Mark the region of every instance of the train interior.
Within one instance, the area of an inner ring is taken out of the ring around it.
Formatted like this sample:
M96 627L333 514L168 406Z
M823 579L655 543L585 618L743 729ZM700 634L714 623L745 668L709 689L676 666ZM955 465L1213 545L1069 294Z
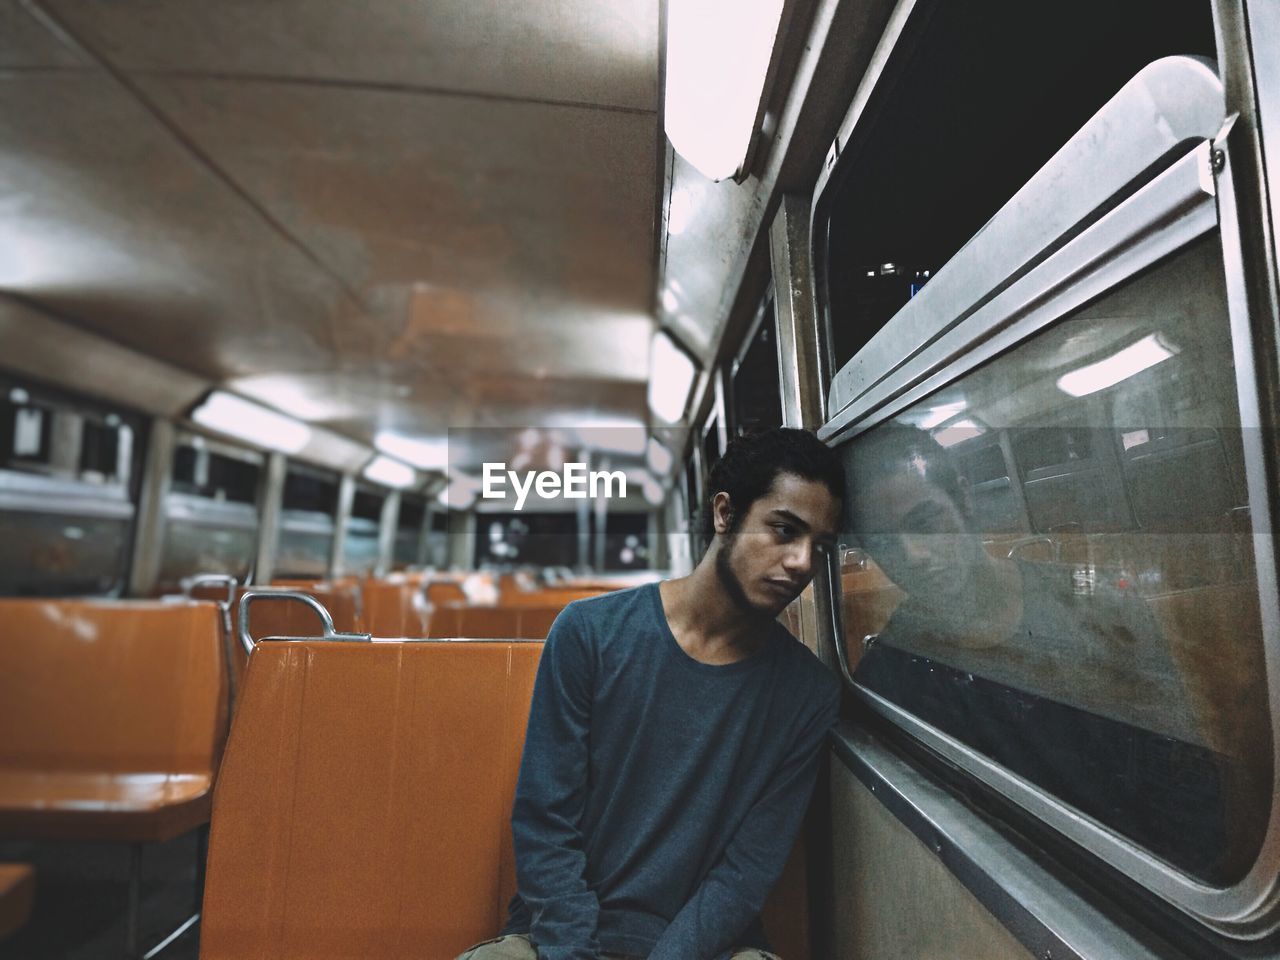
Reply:
M566 605L688 574L707 551L713 468L736 438L780 425L814 431L846 469L839 544L779 620L844 684L841 711L799 839L760 917L775 953L786 960L1273 960L1280 957L1280 591L1273 511L1280 499L1280 159L1280 7L1272 0L1089 0L1053 5L1010 0L451 0L350 5L329 0L0 0L0 954L18 960L450 959L501 930L516 882L510 811L542 642Z

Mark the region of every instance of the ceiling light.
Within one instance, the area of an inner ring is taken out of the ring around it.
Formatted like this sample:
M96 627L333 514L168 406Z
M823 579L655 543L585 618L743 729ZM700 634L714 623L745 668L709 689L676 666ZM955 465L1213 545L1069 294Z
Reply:
M368 479L387 486L403 489L412 488L416 483L417 477L414 469L399 461L384 455L375 455L363 469L363 475Z
M424 470L439 470L447 468L449 449L447 438L414 438L386 430L377 432L373 443L379 451Z
M476 492L474 487L469 483L450 482L439 494L438 499L440 503L454 510L465 510L470 508L476 500Z
M918 422L921 429L929 430L941 424L957 415L966 408L966 403L962 400L933 407L925 411L925 416Z
M942 446L947 448L981 435L986 432L985 428L979 425L972 420L966 419L957 422L936 432L932 435L934 440Z
M661 506L665 500L665 494L661 485L652 477L646 477L642 483L642 490L645 500L652 506Z
M1110 387L1168 359L1177 352L1164 346L1154 333L1130 345L1112 356L1069 372L1058 379L1057 386L1064 392L1075 397L1081 397Z
M646 462L650 470L658 476L666 476L673 464L674 459L670 451L655 438L651 437L648 442L646 453Z
M190 415L191 420L207 428L261 447L290 454L296 453L306 447L311 438L311 430L305 423L223 391L213 391Z
M741 173L760 122L768 72L781 24L783 0L669 0L667 30L665 120L666 134L677 152L709 179L719 181Z
M662 330L653 335L650 352L650 374L648 396L649 408L666 422L673 423L679 421L685 410L696 372L694 361Z

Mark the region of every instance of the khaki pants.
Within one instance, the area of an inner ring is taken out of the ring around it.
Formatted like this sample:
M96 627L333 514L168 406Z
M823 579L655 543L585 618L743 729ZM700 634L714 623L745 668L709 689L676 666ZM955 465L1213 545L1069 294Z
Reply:
M535 950L527 935L513 934L476 945L459 956L456 960L537 960ZM781 960L774 955L755 949L746 949L735 952L732 956L732 960ZM603 954L600 960L643 960L643 958L629 958L615 954Z

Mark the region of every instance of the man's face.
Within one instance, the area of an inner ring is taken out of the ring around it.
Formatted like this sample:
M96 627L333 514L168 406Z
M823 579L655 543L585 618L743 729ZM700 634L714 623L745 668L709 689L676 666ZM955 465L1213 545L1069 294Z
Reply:
M856 497L855 527L862 545L890 579L909 594L917 596L933 606L946 606L971 595L974 578L987 558L979 537L970 533L959 506L945 490L930 481L909 463L901 469L876 478Z
M753 503L732 534L726 531L723 513L717 511L717 528L723 539L716 561L716 575L739 607L768 618L774 618L811 582L823 552L834 548L841 505L823 483L783 472L776 477L770 489Z

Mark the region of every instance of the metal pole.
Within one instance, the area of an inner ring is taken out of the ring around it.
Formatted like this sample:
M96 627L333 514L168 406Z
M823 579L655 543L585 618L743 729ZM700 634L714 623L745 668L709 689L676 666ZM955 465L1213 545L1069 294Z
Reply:
M342 576L345 570L345 555L347 528L353 504L356 486L355 476L349 474L343 474L340 481L337 505L334 518L334 527L328 575L331 580Z
M165 522L165 502L170 489L173 457L176 444L175 428L167 419L156 417L151 423L135 525L128 591L131 596L150 596L155 590L161 564Z
M269 455L266 461L259 500L260 504L259 538L252 580L254 584L265 585L270 583L274 572L278 545L280 521L287 466L286 458L282 453L274 452Z

